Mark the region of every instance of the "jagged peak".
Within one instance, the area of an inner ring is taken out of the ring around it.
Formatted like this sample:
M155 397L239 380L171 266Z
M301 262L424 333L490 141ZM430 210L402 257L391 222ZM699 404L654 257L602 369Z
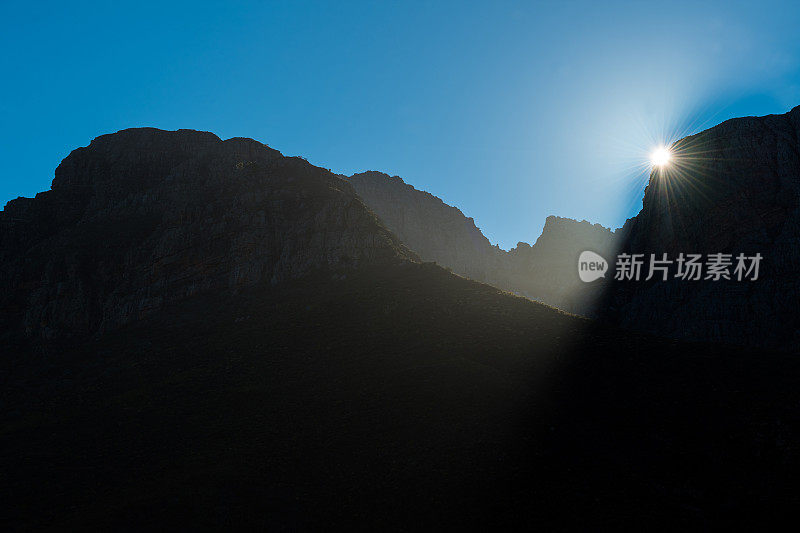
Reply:
M550 215L546 218L543 232L548 229L558 226L580 226L589 227L610 233L614 233L610 228L606 227L599 223L593 223L585 219L579 220L567 217L563 217L554 215Z
M452 210L459 215L467 219L476 227L472 218L466 217L462 211L457 207L447 203L439 197L427 191L415 188L414 186L406 182L399 176L394 176L378 171L365 171L367 172L357 173L349 176L348 180L354 183L363 182L368 182L377 185L384 183L388 183L393 185L397 185L409 192L418 194L427 199L447 209Z

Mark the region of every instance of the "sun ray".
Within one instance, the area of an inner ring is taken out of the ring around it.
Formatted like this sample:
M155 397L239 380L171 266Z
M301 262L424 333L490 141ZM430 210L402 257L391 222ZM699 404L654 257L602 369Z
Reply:
M672 157L671 151L665 146L661 146L652 152L650 159L652 165L658 167L664 167L669 164Z

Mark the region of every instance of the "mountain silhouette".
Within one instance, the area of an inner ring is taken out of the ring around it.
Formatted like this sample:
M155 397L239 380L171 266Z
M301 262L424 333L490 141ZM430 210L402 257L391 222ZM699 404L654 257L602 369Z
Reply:
M785 114L733 119L674 143L672 164L652 171L640 213L614 232L599 225L550 216L533 247L523 242L508 252L491 245L469 217L426 192L414 189L400 178L373 171L354 175L348 179L361 197L399 239L426 260L435 261L457 273L583 316L598 317L622 328L676 338L792 350L800 344L800 315L795 307L800 294L797 270L800 256L800 106ZM664 252L673 262L682 254L727 254L733 262L740 253L750 257L761 254L760 279L748 283L733 279L686 281L672 277L664 282L658 278L629 282L614 282L611 276L590 285L580 282L576 268L578 256L584 250L594 251L613 262L618 254L641 254L642 258L663 257Z
M761 256L758 280L753 281L704 279L689 282L673 278L663 281L657 277L647 283L619 282L611 286L602 312L615 323L625 327L671 337L796 350L800 341L800 316L796 303L800 293L798 270L800 258L800 106L785 114L733 119L673 144L674 164L652 172L644 197L642 211L620 230L620 253L664 256L674 259L681 254L728 254L735 267L736 255Z
M385 264L412 257L364 206L347 182L298 158L288 158L254 140L237 138L223 141L211 133L183 130L168 132L144 127L98 137L87 147L75 150L57 167L51 190L30 199L11 200L1 215L0 277L3 330L43 338L88 335L124 323L192 295L210 290L241 291L258 282L276 283L322 269L333 270L365 264Z
M476 226L473 219L429 193L417 190L399 177L372 171L353 175L348 180L362 199L401 241L420 255L422 259L436 262L458 274L534 299L570 312L588 316L595 315L597 301L604 287L599 284L588 286L579 281L576 271L577 260L582 251L592 250L608 257L615 254L619 239L608 229L596 224L553 216L547 217L542 233L532 246L523 241L508 252L492 245Z
M793 444L800 438L798 375L800 358L780 351L684 341L621 329L610 322L589 320L455 273L481 275L481 257L533 256L538 246L570 256L575 245L561 242L558 231L609 236L611 232L588 224L553 219L535 246L499 254L459 212L384 175L341 177L248 139L221 140L211 133L143 128L103 136L72 152L58 167L50 192L10 202L0 216L1 454L3 461L2 523L10 529L314 528L369 527L396 530L467 527L615 527L764 526L795 510L799 498L793 481L800 470ZM416 209L453 230L452 249L445 234L424 235L429 219L409 219ZM395 195L403 194L418 207L388 210ZM495 271L486 270L487 280L523 293ZM630 228L629 247L645 230Z

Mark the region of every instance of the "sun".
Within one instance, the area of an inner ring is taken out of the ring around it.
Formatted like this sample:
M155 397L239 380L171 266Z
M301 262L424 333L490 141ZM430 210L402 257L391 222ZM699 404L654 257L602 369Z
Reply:
M653 166L662 167L666 166L669 162L671 158L671 153L668 148L662 146L656 149L651 155L650 159Z

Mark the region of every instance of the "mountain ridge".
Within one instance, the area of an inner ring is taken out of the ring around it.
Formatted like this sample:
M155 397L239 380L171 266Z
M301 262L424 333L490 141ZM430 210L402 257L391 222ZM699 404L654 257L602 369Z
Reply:
M175 241L130 263L145 264L203 233L202 211L215 203L214 194L198 201L189 190L198 183L225 194L230 206L213 215L224 225L233 206L253 201L253 187L269 185L269 172L285 172L285 221L304 210L298 192L310 199L320 196L291 177L314 177L318 186L338 191L341 200L330 215L342 226L350 205L365 226L348 228L361 235L342 249L324 251L325 259L269 257L268 264L246 258L253 255L247 248L268 241L266 219L246 221L246 225L262 226L248 243L239 242L237 273L217 274L216 284L231 284L218 276L240 276L245 285L269 274L276 281L313 268L348 267L351 255L369 260L382 248L389 256L435 262L456 273L582 316L600 317L613 324L665 336L790 348L800 341L800 323L793 316L793 297L800 294L792 265L800 263L800 105L785 114L733 119L678 141L673 146L674 164L662 170L653 171L643 197L642 210L615 232L587 221L547 216L543 230L532 246L522 241L506 253L481 234L473 219L431 194L416 189L401 178L374 171L344 177L311 165L301 158L290 158L252 139L236 137L223 141L213 133L181 130L170 132L140 127L98 137L87 146L75 150L57 168L51 189L35 197L12 199L0 213L0 285L6 289L1 303L0 324L21 321L28 335L53 335L51 323L71 324L68 329L89 330L74 321L80 315L94 317L89 322L114 325L162 304L165 279L151 295L139 279L140 293L116 309L106 309L83 290L88 284L80 280L81 264L91 264L92 249L106 241L103 227L117 224L111 248L146 242L148 234L165 221L174 233L188 218L198 224L193 236L173 234ZM674 281L633 284L607 279L586 285L577 278L576 265L579 252L591 250L612 260L618 251L647 256L658 253L763 252L765 279L747 286L727 282L712 285L702 281L692 286ZM70 251L70 265L48 263L43 245L81 222L87 209L100 217L94 217L94 235L58 245ZM36 260L45 271L73 272L37 286L37 275L18 261L27 249L39 254ZM184 212L148 210L148 193L162 194L160 203L183 202ZM307 220L305 239L316 239L316 247L341 246L319 236L320 221ZM250 203L256 213L269 213L267 189L260 191L260 207ZM73 296L63 308L64 290ZM124 137L125 150L113 148ZM270 238L288 245L275 232ZM676 302L689 313L676 312ZM192 294L191 282L182 294ZM245 187L238 193L229 186Z
M714 524L762 527L796 511L795 477L800 468L792 443L800 441L796 355L718 344L686 342L617 328L614 323L587 320L448 271L411 251L348 181L297 158L286 158L251 140L223 141L196 133L128 130L80 150L59 168L57 187L35 199L16 201L0 215L0 377L0 457L11 457L2 485L4 522L17 529L315 529L337 527L408 530L423 527L584 529L588 523L618 528L647 522L674 529ZM610 238L608 230L552 218L547 240L513 250L522 262L539 250L551 260L552 275L573 275L577 241L558 238L557 231ZM463 217L454 219L469 252L476 235Z
M435 261L459 274L574 313L593 316L594 304L599 295L600 288L594 287L587 291L581 284L574 269L580 252L590 249L606 256L610 255L616 245L614 233L598 224L551 215L546 218L543 230L532 246L521 240L516 247L506 252L491 243L475 224L474 220L430 193L418 190L398 177L374 171L351 175L348 179L365 202L400 240L419 253L424 260Z
M416 255L404 247L363 204L346 181L299 158L288 158L255 140L236 138L223 141L213 134L191 130L165 131L142 127L96 138L89 146L74 150L57 168L51 189L30 199L11 200L0 214L0 311L4 332L23 331L29 336L56 336L75 333L81 334L127 322L164 304L211 288L237 291L263 279L275 283L321 269L335 270L372 262L417 261Z

